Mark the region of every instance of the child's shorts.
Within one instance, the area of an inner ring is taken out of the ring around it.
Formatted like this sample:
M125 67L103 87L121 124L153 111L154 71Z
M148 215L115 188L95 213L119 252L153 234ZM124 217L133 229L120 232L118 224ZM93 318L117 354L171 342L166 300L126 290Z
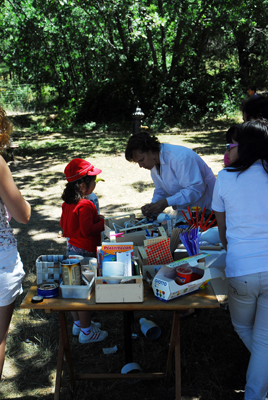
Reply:
M80 255L84 257L96 257L96 252L89 252L83 249L79 248L78 248L68 243L67 248L67 256L70 255Z

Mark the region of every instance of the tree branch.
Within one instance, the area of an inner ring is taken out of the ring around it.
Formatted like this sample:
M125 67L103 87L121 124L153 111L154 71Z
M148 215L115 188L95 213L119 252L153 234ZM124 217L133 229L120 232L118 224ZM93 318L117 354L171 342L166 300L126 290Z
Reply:
M178 25L177 34L174 42L173 55L170 69L168 77L170 81L174 77L175 71L176 66L178 62L179 56L183 50L185 46L190 39L192 35L192 34L196 32L198 28L198 25L202 16L209 6L210 5L212 4L213 0L209 0L202 10L199 14L192 30L191 36L188 32L181 41L181 31L179 22Z

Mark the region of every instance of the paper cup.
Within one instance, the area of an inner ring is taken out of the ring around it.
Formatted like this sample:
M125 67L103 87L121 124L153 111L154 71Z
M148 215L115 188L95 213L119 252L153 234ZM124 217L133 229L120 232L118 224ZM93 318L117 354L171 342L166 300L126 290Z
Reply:
M191 281L192 269L190 267L186 267L180 266L176 268L176 273L178 277L181 284L185 284L190 282Z

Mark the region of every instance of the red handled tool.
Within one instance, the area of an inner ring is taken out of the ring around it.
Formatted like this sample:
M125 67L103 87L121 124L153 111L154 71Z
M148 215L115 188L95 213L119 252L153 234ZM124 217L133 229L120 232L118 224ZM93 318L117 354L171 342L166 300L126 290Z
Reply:
M187 217L183 210L181 210L182 214L189 225L194 227L197 228L199 227L201 230L205 231L211 227L216 221L216 217L213 221L209 222L214 212L212 209L212 211L208 218L207 218L205 223L203 224L206 208L206 204L203 210L201 216L200 223L200 225L198 220L199 210L198 206L197 204L196 211L197 209L196 214L195 222L190 209L188 205L187 208L190 217L190 221Z

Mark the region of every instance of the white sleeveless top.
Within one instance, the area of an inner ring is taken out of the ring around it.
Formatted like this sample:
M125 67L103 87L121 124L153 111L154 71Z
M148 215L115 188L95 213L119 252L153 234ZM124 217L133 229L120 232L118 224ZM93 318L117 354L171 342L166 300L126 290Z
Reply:
M10 226L9 221L9 215L7 210L1 198L0 199L0 252L3 251L9 250L13 248L16 248L17 244L17 242L14 236L13 230Z

